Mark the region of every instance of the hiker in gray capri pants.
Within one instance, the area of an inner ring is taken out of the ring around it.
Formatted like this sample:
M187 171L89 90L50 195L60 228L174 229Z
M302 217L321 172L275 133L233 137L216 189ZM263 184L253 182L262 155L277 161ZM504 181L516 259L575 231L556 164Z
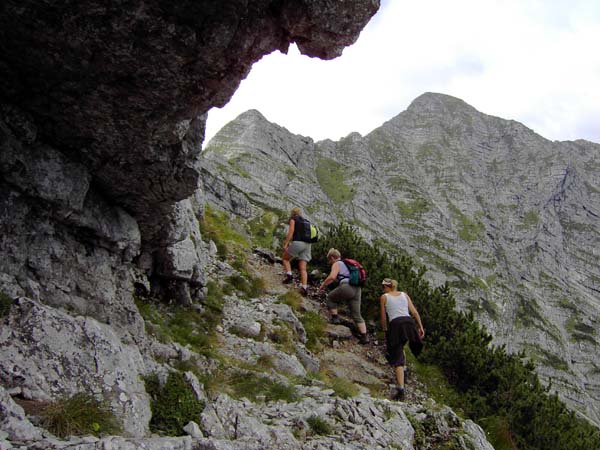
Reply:
M341 254L337 249L331 248L327 254L327 260L331 267L330 273L320 286L319 292L324 292L325 287L335 281L339 281L339 285L328 294L326 302L329 311L331 315L331 323L336 324L340 323L337 309L339 303L348 303L351 314L360 334L359 341L362 345L369 342L365 322L361 315L361 286L353 286L349 284L349 270L341 259Z

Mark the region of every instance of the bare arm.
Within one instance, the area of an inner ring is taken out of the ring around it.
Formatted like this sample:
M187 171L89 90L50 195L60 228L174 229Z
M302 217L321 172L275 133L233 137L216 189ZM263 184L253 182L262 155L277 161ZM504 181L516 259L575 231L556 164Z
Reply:
M339 266L336 261L332 266L331 269L330 273L327 277L321 284L319 290L323 291L325 287L336 280L339 273Z
M385 307L387 299L388 298L384 295L383 294L380 298L380 319L382 328L385 333L387 330L387 320Z
M292 219L290 219L289 224L288 230L286 236L284 246L285 250L288 247L291 240L292 239L295 228L295 221Z
M409 294L404 294L407 296L408 302L408 306L410 314L414 317L417 323L419 336L422 338L424 337L425 333L421 320L420 316L416 308L412 302L412 301L408 295Z

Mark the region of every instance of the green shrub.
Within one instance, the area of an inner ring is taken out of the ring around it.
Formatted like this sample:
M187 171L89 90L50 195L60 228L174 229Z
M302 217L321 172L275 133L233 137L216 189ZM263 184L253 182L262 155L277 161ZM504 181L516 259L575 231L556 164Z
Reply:
M330 435L332 432L332 427L327 421L316 415L312 415L306 420L313 434L320 435Z
M198 421L201 413L205 406L203 402L199 400L181 372L172 372L169 375L165 384L161 385L157 375L152 375L145 378L145 382L146 390L151 398L151 405L152 417L150 423L150 430L157 433L172 436L180 436L184 434L183 427L190 421Z
M189 345L194 351L210 357L212 350L216 326L221 323L223 307L223 293L217 284L210 281L207 286L208 291L203 303L204 308L202 312L178 305L174 306L162 304L155 301L136 298L134 300L141 315L147 323L147 329L162 342L176 342L182 345Z
M99 401L91 394L79 393L69 397L64 397L50 404L42 410L40 415L42 426L49 431L59 437L64 438L69 436L96 435L118 434L122 431L117 420L105 402Z
M578 417L554 396L548 395L548 389L542 385L531 363L524 362L524 355L508 355L505 348L491 346L492 336L468 314L456 310L456 303L448 284L432 288L424 278L425 267L416 267L412 259L404 254L387 254L364 241L351 226L343 224L330 228L313 247L313 255L325 255L330 247L340 249L342 256L353 257L366 267L368 280L362 291L363 315L367 321L378 321L379 305L378 299L381 294L380 280L387 276L398 280L400 289L409 293L421 316L426 332L425 348L419 358L419 362L437 366L456 394L448 397L449 406L462 408L465 415L476 421L481 418L497 416L506 418L509 432L518 448L535 448L551 450L585 450L596 447L600 439L600 431L584 420ZM533 325L539 326L545 322L534 299L521 297L516 300ZM330 271L324 256L317 256L312 262L323 270ZM471 227L472 235L478 235L484 228L478 223ZM463 226L469 221L465 217Z
M7 316L13 303L13 301L9 296L2 292L0 292L0 318Z

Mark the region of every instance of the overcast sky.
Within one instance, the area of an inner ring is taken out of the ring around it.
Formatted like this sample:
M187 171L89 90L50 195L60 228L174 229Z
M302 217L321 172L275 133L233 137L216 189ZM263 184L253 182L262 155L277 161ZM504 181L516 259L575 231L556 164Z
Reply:
M205 143L228 122L249 109L257 109L270 121L283 126L293 133L311 137L315 140L330 139L337 140L355 131L365 135L407 108L411 101L425 92L438 92L458 97L485 114L518 121L550 140L585 139L600 143L600 0L423 0L417 1L383 0L381 8L365 28L355 44L345 49L341 57L327 61L300 55L296 47L292 45L287 55L275 51L258 61L225 108L209 110Z

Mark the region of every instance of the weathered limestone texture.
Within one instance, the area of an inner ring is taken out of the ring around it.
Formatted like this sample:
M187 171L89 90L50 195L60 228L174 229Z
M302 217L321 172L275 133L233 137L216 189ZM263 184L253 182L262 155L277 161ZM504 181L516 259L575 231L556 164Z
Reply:
M172 5L156 1L110 3L91 0L50 3L6 1L0 7L0 97L3 151L18 154L3 162L2 201L26 193L36 215L56 208L48 202L70 199L63 206L79 212L85 199L92 210L97 210L96 199L102 204L122 208L134 218L140 231L144 268L157 269L153 281L187 304L191 289L181 286L183 279L202 284L203 259L193 257L205 251L187 242L188 234L175 243L163 226L165 222L180 222L181 208L175 204L191 196L198 189L198 157L204 136L205 114L211 107L225 105L256 60L275 50L285 52L293 41L305 55L328 59L339 56L345 46L352 44L379 6L379 0L285 2L273 1L185 1ZM97 246L82 237L84 231L68 224L67 230L83 245ZM197 273L182 277L180 262ZM43 191L53 186L57 197L49 198ZM17 248L21 255L29 253L28 246ZM6 271L12 277L19 268L13 266ZM3 226L9 213L6 208L1 216Z
M0 3L0 293L3 299L19 299L1 325L0 381L13 394L37 401L88 390L108 396L130 436L139 437L147 433L150 414L144 387L139 378L153 355L172 353L173 349L149 340L133 296L150 294L187 305L202 298L206 290L209 249L200 236L198 224L206 199L199 187L199 159L208 109L226 104L256 61L274 50L285 52L294 41L305 55L331 60L357 39L361 30L379 7L379 0L281 2L276 0L150 1L109 2L96 0L41 2L7 0ZM110 438L70 444L69 448L139 448L137 442ZM145 448L191 448L190 438L142 443ZM69 445L50 439L28 448L61 448ZM9 400L0 402L1 412L12 408ZM11 437L1 431L0 446Z
M98 394L108 401L113 411L123 422L125 434L133 437L145 435L148 430L148 423L151 415L148 395L146 394L142 377L147 371L144 361L136 345L124 345L112 328L91 318L81 316L75 317L27 298L20 298L12 308L6 324L0 328L0 382L13 394L28 399L52 401L64 395L69 396L82 392Z

